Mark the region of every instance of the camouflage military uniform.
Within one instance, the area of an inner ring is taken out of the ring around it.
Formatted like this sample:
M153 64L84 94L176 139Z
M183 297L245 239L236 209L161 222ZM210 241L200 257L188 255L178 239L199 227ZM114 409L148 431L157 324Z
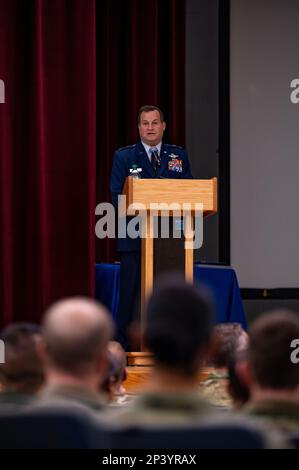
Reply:
M0 392L0 412L7 412L19 410L21 408L30 405L36 401L36 396L33 394L28 394L10 390L10 391L4 390Z
M211 405L196 393L172 394L144 393L132 401L127 406L117 410L116 409L110 418L119 424L152 425L183 425L195 423L210 416L215 411Z
M281 431L288 433L299 433L299 400L298 402L283 400L272 400L263 400L256 402L250 402L244 406L243 411L245 413L257 417L262 418Z
M108 403L108 406L111 407L122 407L127 405L133 401L131 400L134 400L136 396L132 394L127 394L127 393L123 395L115 395L110 403Z
M105 406L105 400L101 393L97 393L97 392L81 386L59 385L54 386L47 386L40 395L39 405L53 405L61 403L62 401L67 402L70 404L78 404L88 408L94 411L102 411Z
M227 390L228 380L228 376L226 372L219 371L215 370L216 371L211 372L205 380L200 383L200 392L209 402L215 406L226 409L232 409L232 400Z
M197 393L166 394L158 393L144 393L131 402L128 406L116 409L110 409L105 418L110 425L139 427L144 428L170 427L175 429L179 427L187 428L201 425L232 426L237 425L261 432L264 440L265 448L288 448L289 444L279 432L274 431L268 426L254 418L238 414L219 411ZM234 442L231 447L234 448Z

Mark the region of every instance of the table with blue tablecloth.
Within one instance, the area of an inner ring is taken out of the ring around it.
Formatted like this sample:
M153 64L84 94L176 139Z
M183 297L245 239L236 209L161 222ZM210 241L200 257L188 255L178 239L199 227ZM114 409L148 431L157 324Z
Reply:
M241 296L237 278L235 271L230 266L222 266L200 265L196 264L194 267L194 279L199 283L209 289L213 296L216 308L216 319L215 323L238 322L246 329L247 325ZM108 307L115 319L119 295L119 275L120 267L119 263L111 264L102 263L96 265L96 298Z

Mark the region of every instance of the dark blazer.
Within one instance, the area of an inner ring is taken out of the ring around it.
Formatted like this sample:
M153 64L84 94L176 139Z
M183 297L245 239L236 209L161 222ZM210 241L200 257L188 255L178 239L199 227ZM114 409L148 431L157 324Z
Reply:
M140 174L141 178L161 178L188 179L192 177L188 156L186 150L179 146L162 143L160 155L161 160L161 164L157 171L157 174L155 174L143 145L140 141L139 143L123 148L118 149L114 154L110 185L113 206L117 207L117 201L118 195L122 194L123 187L126 177L130 175L130 169L132 169L132 165L136 164L141 170ZM118 251L140 251L141 247L140 238L134 240L128 238L118 239Z

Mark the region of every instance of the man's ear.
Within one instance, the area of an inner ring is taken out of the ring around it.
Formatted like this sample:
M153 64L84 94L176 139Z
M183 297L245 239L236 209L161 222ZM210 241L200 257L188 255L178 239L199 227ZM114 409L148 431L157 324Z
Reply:
M166 127L166 123L167 122L163 121L163 131L165 131Z

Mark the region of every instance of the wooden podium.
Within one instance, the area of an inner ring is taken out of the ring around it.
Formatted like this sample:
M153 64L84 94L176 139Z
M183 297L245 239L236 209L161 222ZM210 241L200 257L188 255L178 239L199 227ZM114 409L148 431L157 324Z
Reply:
M158 260L162 257L164 266L171 266L166 269L175 269L179 266L184 271L186 280L192 281L194 261L193 250L193 237L194 217L200 213L204 217L217 213L217 177L208 180L190 179L138 179L128 176L125 183L123 193L126 197L126 215L133 216L142 213L142 231L143 229L141 260L141 331L144 331L146 302L152 291L155 276L161 269L161 264ZM159 241L154 232L154 218L166 216L162 205L174 210L168 210L169 217L183 220L184 228L184 237L168 239ZM143 351L143 344L141 344L141 353L128 353L129 365L151 365L150 354ZM179 216L176 207L180 207L181 211ZM155 269L155 265L160 265L159 269ZM162 248L159 253L159 242ZM184 207L188 209L183 211Z

